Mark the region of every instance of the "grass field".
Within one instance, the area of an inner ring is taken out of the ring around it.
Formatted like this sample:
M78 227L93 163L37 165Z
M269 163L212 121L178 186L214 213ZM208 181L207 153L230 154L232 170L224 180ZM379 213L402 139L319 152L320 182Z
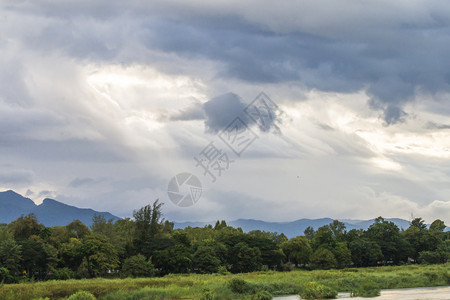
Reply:
M47 297L51 299L64 299L80 290L89 291L99 299L241 299L252 299L251 294L263 291L267 291L274 295L298 294L306 284L313 281L340 292L351 291L369 282L382 289L442 286L450 286L450 263L442 265L432 265L428 266L414 265L391 267L361 268L353 268L338 270L317 270L313 271L299 270L288 272L259 272L243 274L227 275L214 274L210 275L199 275L195 274L183 275L170 275L160 278L116 279L95 279L56 281L0 285L0 299L19 299L27 300ZM242 279L238 283L244 281L245 289L240 293L233 292L229 282L233 279Z

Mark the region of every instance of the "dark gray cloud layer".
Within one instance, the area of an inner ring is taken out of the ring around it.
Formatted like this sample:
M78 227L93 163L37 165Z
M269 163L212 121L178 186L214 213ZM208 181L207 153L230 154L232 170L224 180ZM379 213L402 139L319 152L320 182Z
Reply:
M218 75L258 83L275 83L296 81L309 87L325 91L344 92L355 92L365 87L372 98L371 107L383 110L385 119L388 124L401 120L405 115L401 108L403 104L413 99L416 93L433 94L450 91L450 73L446 67L450 62L444 53L450 51L450 39L445 33L449 28L449 19L441 20L432 26L399 28L390 33L391 37L386 37L363 40L354 39L350 36L336 39L301 32L279 33L246 22L235 16L231 16L227 18L213 19L204 18L198 21L185 20L178 22L163 21L150 25L151 31L165 33L149 39L149 46L188 57L205 57L222 63L227 67Z
M206 119L205 122L206 131L210 133L216 133L226 129L230 124L239 130L245 130L245 126L250 127L254 125L260 130L264 132L272 131L276 133L280 133L279 127L276 125L282 122L278 117L277 112L272 110L272 107L258 107L258 114L252 117L251 113L255 113L255 110L245 110L251 107L253 103L246 103L237 95L233 93L229 93L215 97L204 103L203 107ZM237 118L241 120L238 122L232 122ZM253 108L262 105L257 103ZM273 118L268 117L269 112ZM261 123L262 117L264 119Z
M438 10L423 3L413 3L413 7L419 6L416 19L414 13L398 11L398 22L383 13L378 20L361 20L352 15L358 22L347 21L336 12L335 18L337 22L328 35L319 30L313 31L294 27L288 30L277 30L262 21L258 22L244 17L249 9L230 6L223 12L210 7L200 10L195 1L183 3L174 2L167 4L156 2L146 5L136 2L126 6L113 4L107 1L93 5L87 2L72 2L56 4L44 1L38 5L9 2L8 10L47 15L54 18L46 20L42 30L29 36L25 42L39 51L64 51L71 56L89 60L131 63L146 60L145 56L130 56L126 49L132 45L143 45L152 51L158 50L186 58L208 59L219 63L224 67L216 72L217 78L232 78L255 83L267 83L294 82L312 89L340 92L354 92L364 88L372 98L371 107L382 110L387 123L395 123L406 116L401 107L418 93L432 94L450 92L450 75L449 66L450 39L449 35L450 19L447 5ZM318 29L328 22L319 15L311 21ZM375 9L383 11L382 5L373 4ZM9 92L4 89L4 96L8 97ZM348 14L345 7L339 9Z
M237 94L229 93L224 95L216 97L206 102L203 106L206 116L205 126L207 131L215 133L225 129L236 117L239 117L245 124L249 124L253 121L243 112L246 106Z

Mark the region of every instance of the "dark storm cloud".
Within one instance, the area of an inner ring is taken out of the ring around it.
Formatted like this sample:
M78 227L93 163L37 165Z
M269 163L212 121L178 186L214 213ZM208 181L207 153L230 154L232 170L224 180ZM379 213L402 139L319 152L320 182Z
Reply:
M400 106L412 98L417 87L426 93L435 93L439 91L449 91L448 71L437 66L446 64L447 56L438 55L444 49L450 50L450 43L445 37L443 41L428 39L414 41L414 47L409 49L396 42L377 45L375 41L357 43L350 41L341 41L311 36L302 33L288 34L278 34L270 32L256 31L244 23L239 31L235 31L224 23L222 27L210 26L200 28L190 24L163 24L167 34L160 37L152 46L158 46L163 50L194 56L203 55L224 62L228 68L221 75L232 77L251 82L270 83L299 80L311 88L327 91L354 92L368 85L368 90L373 102L378 103L379 108L383 109L386 123L394 123L404 116ZM177 36L176 32L183 32L183 36ZM181 30L187 25L188 29ZM403 38L399 32L399 38Z
M372 108L376 109L383 110L383 116L385 121L387 125L393 124L399 122L403 122L405 117L407 117L407 113L406 113L398 106L396 104L386 103L381 102L376 99L372 98L369 102L369 104Z
M252 103L246 103L237 95L233 93L229 93L213 98L204 103L203 107L206 117L205 123L206 131L210 133L216 133L227 128L231 124L241 131L246 126L250 127L254 125L261 131L266 132L272 131L277 134L280 133L280 128L276 125L281 123L278 112L270 111L271 114L273 114L273 118L264 118L265 123L257 122L258 118L252 118L245 110ZM267 116L268 111L260 112L259 117ZM240 118L239 122L233 122L236 118Z
M143 44L152 51L157 50L187 58L208 59L220 63L223 68L216 70L218 78L234 78L248 82L263 84L268 83L297 82L309 88L335 92L354 92L365 88L372 99L371 107L384 111L385 122L389 124L402 120L406 116L402 109L403 104L413 99L417 92L428 94L450 91L450 72L447 67L450 63L450 38L448 34L450 19L445 5L439 10L422 3L410 4L418 10L397 11L398 20L384 13L377 20L370 16L366 23L351 10L342 10L351 20L346 20L344 15L335 14L335 25L329 34L316 30L307 30L291 25L289 19L278 21L285 30L277 30L264 21L263 15L249 20L248 15L259 15L245 6L239 7L235 3L211 5L201 10L196 1L143 4L139 2L130 2L127 6L106 1L93 4L89 2L65 2L56 4L41 0L40 5L9 2L8 10L51 16L37 34L29 34L25 42L38 51L63 51L72 56L82 59L131 63L137 62L158 63L145 56L131 56L126 50ZM305 9L312 9L318 14L309 20L312 28L321 28L331 20L321 19L321 14L330 12L325 8L310 7L304 2ZM371 4L375 10L383 11L383 4ZM289 13L289 7L284 7L285 13ZM367 11L361 11L363 17Z
M244 112L246 105L242 101L238 95L232 93L228 93L211 99L203 105L206 116L205 126L208 132L216 133L224 129L237 117L238 117L247 124L251 123L252 121Z
M219 76L235 78L249 82L262 84L298 81L310 88L336 92L354 92L366 87L374 107L383 111L385 120L389 124L399 121L406 116L402 109L403 104L413 99L417 91L427 94L450 91L450 73L445 66L450 64L450 59L443 53L450 52L450 38L446 35L449 25L448 19L439 21L430 28L396 28L384 38L354 39L350 37L332 38L300 32L280 33L247 22L236 16L216 19L185 20L174 22L163 21L150 24L148 31L164 33L155 36L147 35L146 43L150 47L188 57L203 57L222 62L226 68L219 72Z

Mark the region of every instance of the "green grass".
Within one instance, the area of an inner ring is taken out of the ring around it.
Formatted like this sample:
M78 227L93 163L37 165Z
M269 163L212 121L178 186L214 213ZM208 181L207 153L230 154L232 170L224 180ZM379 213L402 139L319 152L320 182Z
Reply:
M373 281L369 279L366 279L361 285L356 287L351 291L351 295L354 297L375 297L380 295L380 290L381 290L378 284Z
M251 299L252 295L265 291L273 295L299 294L307 283L313 281L334 290L341 292L363 291L369 287L374 290L379 289L407 288L450 285L450 263L442 265L431 265L427 266L417 265L390 267L362 268L353 268L338 270L317 270L313 271L297 270L290 272L257 272L245 274L225 275L214 274L210 275L199 275L195 274L183 275L170 275L160 278L114 279L93 279L39 282L32 283L6 284L0 286L0 299L9 299L26 300L49 297L51 299L64 299L81 290L90 292L99 299L115 300L122 299L235 299ZM244 293L234 293L230 287L233 278L243 280Z

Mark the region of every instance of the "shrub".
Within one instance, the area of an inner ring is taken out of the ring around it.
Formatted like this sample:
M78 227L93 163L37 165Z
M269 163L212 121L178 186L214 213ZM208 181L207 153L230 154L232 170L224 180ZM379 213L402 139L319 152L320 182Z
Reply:
M450 284L450 272L443 272L443 276L446 281L447 284Z
M96 300L95 296L89 292L84 291L80 291L70 296L67 300Z
M10 283L14 281L14 279L10 274L9 270L3 267L0 267L0 283L4 282L5 283Z
M374 281L370 280L366 280L359 286L356 289L352 290L352 296L357 297L375 297L380 295L380 289L379 287Z
M52 270L52 274L50 277L51 279L62 280L66 280L71 279L75 277L75 275L73 271L66 267L64 268L58 269L54 269Z
M419 261L424 264L437 264L441 262L441 258L439 254L439 253L431 251L421 251L419 257Z
M270 292L266 291L260 291L251 296L251 300L272 300L273 298L272 294Z
M217 273L221 274L222 275L227 275L231 274L227 269L225 266L219 266L218 269Z
M229 281L228 285L231 290L233 293L242 294L250 293L252 291L252 287L249 283L244 280L236 278L233 278L233 279Z
M300 291L300 296L305 299L331 299L336 298L337 294L337 291L318 283L314 281L313 281L304 285L301 292Z
M135 300L139 299L152 300L168 299L172 299L177 298L172 296L162 288L157 288L145 287L141 289L131 290L124 291L126 290L117 291L109 293L101 297L102 300Z

